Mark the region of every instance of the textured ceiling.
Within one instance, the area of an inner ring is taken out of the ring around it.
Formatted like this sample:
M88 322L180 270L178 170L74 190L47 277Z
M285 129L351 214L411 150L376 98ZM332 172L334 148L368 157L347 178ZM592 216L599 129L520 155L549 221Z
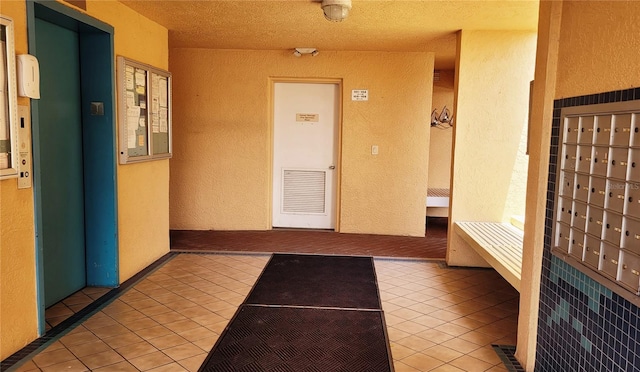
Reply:
M158 1L154 0L119 0L129 7L169 29L170 48L181 47L223 49L282 50L297 47L317 47L320 52L329 50L372 51L431 51L436 53L436 68L454 68L456 48L455 32L461 29L470 30L535 30L537 26L538 1L522 0L488 1L446 1L436 0L388 1L352 0L353 7L348 18L342 22L330 22L325 20L319 2L310 0L262 1L226 0L192 1L180 0Z

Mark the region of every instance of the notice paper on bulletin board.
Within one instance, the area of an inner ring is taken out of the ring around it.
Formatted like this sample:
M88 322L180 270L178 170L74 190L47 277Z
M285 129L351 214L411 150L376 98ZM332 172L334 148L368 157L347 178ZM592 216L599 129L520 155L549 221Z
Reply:
M162 70L118 56L118 92L119 96L120 148L119 152L121 164L167 158L171 157L171 74L167 71Z

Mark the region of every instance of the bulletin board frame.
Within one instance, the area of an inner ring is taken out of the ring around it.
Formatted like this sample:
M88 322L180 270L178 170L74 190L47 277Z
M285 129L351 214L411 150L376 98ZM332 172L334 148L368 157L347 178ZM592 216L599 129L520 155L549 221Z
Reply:
M119 135L119 164L127 164L172 158L172 77L170 72L121 56L117 56L118 109Z

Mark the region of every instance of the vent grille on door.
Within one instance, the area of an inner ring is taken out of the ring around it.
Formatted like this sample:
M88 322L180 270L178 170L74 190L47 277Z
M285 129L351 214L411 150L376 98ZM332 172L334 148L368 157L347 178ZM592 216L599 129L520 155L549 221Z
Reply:
M320 214L325 212L325 195L326 171L292 170L284 170L283 175L283 194L282 213L289 213Z

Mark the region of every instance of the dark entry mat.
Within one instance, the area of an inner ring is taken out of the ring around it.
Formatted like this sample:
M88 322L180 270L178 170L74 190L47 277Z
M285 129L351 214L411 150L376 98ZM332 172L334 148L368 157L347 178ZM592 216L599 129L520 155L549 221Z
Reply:
M243 305L227 327L199 370L199 372L217 371L222 372L250 371L297 372L392 372L392 368L382 311L361 311L330 309L290 308Z
M324 307L375 309L381 308L372 257L325 256L312 255L274 254L261 275L245 302L247 304L255 304Z

